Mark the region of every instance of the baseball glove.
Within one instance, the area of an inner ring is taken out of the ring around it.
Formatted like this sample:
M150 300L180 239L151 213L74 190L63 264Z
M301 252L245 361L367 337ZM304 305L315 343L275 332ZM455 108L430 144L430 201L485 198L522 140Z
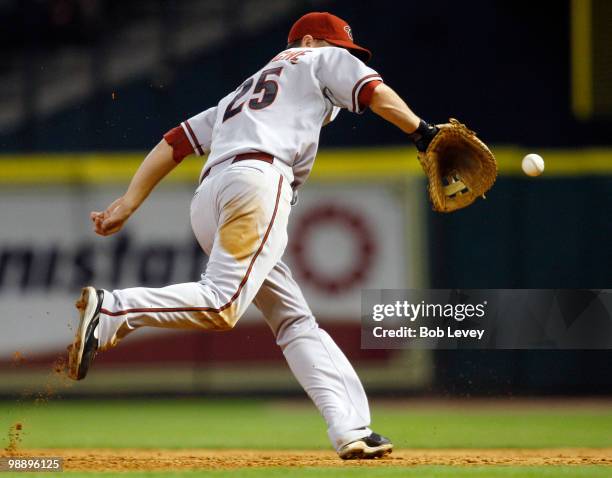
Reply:
M497 174L497 164L494 156L487 146L477 138L476 134L456 119L451 118L449 123L435 126L439 131L433 137L425 150L418 153L418 158L429 180L428 191L435 211L444 212L450 212L466 207L485 194L494 184Z

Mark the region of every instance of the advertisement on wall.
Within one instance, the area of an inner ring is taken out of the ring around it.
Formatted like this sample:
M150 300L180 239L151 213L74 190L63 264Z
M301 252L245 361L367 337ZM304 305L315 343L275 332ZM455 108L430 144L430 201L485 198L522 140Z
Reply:
M190 186L174 185L156 190L120 234L107 238L95 236L89 222L89 212L103 207L122 190L116 188L65 186L61 187L6 189L1 192L0 227L0 316L2 320L0 339L0 357L6 361L18 350L34 354L46 354L62 350L71 339L70 324L75 317L74 302L82 285L92 284L100 288L112 289L138 286L159 287L174 283L197 281L205 268L206 258L193 237L189 221L189 205L193 192ZM284 257L321 324L333 322L352 322L359 328L361 290L376 287L415 287L416 271L409 264L419 262L412 256L413 246L423 228L406 214L406 198L390 186L355 183L327 182L310 185L302 191L290 218L289 241ZM258 312L252 308L241 321L251 323L258 321ZM138 337L144 337L157 331L139 331Z

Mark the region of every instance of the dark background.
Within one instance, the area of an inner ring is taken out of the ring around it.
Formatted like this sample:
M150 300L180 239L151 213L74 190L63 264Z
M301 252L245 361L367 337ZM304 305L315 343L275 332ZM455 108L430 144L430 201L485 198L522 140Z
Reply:
M570 2L566 0L526 1L487 0L419 2L377 1L374 9L370 2L344 0L294 3L289 13L258 31L241 31L237 19L243 2L202 2L216 5L219 22L227 33L227 40L210 51L181 60L165 49L181 17L189 14L184 1L58 1L8 1L0 12L4 58L19 57L28 91L36 93L39 72L45 70L48 53L67 45L90 53L96 93L40 122L33 114L17 131L0 133L0 143L5 151L148 149L160 135L180 121L211 106L286 46L286 35L295 17L314 9L331 11L345 18L352 27L355 40L374 51L371 65L421 116L436 122L453 115L469 119L470 125L493 144L516 144L524 146L588 146L610 144L610 117L584 122L574 119L570 106ZM159 23L160 60L155 69L123 85L109 84L98 75L107 59L104 45L109 39L121 42L124 29L145 19ZM322 146L334 146L405 143L401 133L368 113L363 118L351 116L330 126L323 134ZM83 5L97 5L88 18Z

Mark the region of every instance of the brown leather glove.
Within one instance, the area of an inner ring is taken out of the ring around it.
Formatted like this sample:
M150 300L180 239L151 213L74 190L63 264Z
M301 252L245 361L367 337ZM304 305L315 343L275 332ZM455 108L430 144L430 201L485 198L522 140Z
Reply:
M435 211L444 212L451 212L465 207L473 203L478 197L482 197L494 184L497 174L497 164L494 156L487 146L477 138L475 133L455 119L451 118L449 123L435 126L438 130L430 141L425 151L418 151L418 158L429 180L428 190Z

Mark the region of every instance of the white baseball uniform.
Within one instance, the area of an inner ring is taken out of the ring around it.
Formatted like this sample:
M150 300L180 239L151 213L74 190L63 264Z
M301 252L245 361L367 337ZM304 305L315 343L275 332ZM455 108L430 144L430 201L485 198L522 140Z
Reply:
M252 301L261 310L297 379L317 406L327 423L329 436L335 449L371 433L369 406L361 383L349 362L328 334L320 329L299 287L281 258L287 243L287 226L294 189L306 180L314 162L321 127L343 107L358 114L364 109L359 100L362 89L373 81L382 81L378 74L344 49L334 47L294 48L282 52L215 106L181 124L195 152L200 156L210 152L191 206L192 229L201 247L210 257L200 282L177 284L162 288L134 288L105 292L98 331L100 351L114 346L131 331L143 326L221 330L231 329Z

